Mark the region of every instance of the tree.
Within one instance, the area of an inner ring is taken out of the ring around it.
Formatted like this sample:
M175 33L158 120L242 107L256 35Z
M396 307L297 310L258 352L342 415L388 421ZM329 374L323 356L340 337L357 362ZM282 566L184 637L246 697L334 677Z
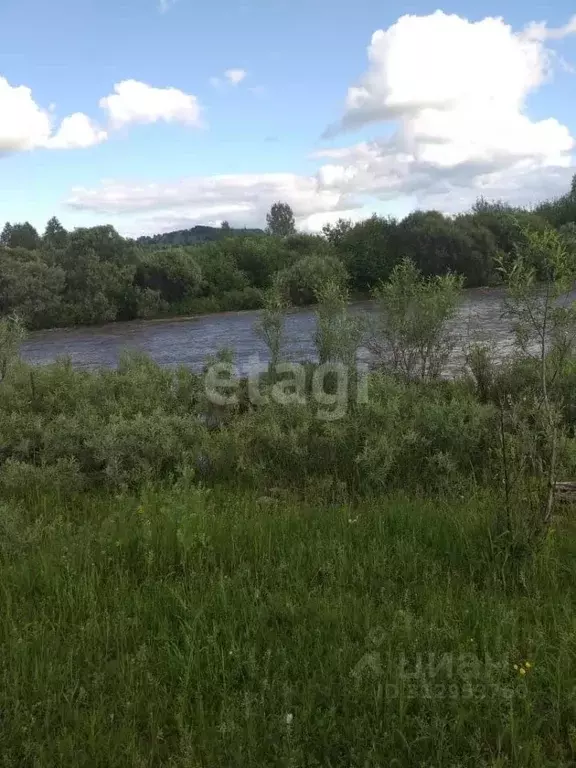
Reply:
M66 247L56 252L55 263L64 269L66 276L66 284L63 299L67 312L66 322L89 324L127 318L132 315L133 281L138 260L138 251L135 244L123 238L110 226L97 226L99 227L77 229L69 235Z
M202 276L200 267L192 255L188 252L181 248L174 247L169 249L159 250L146 255L136 272L136 283L142 288L158 292L162 300L170 304L176 303L197 295L201 285Z
M3 231L0 235L0 245L6 247L10 247L12 234L12 226L8 221L4 227Z
M343 289L347 283L348 277L345 267L339 259L313 254L300 259L288 268L276 274L275 283L292 304L301 306L315 303L317 299L317 292L320 287L328 282L335 283Z
M293 256L293 260L312 254L321 255L333 255L333 250L329 242L322 236L318 234L312 234L299 232L291 235L284 239L282 244L286 251L285 257Z
M43 238L43 244L49 248L53 248L56 249L65 247L67 242L68 234L66 230L55 216L48 221Z
M11 249L2 253L0 277L0 316L6 316L16 313L31 328L50 327L59 323L61 312L60 304L65 278L63 270L49 265L34 253L21 249Z
M286 242L270 237L235 237L219 243L219 248L233 260L238 270L245 274L253 286L260 289L266 289L271 285L273 276L280 268L286 266L289 258Z
M6 224L1 237L1 244L8 247L15 248L19 247L28 250L35 250L39 248L41 244L41 240L37 230L28 222L12 225Z
M194 247L190 249L200 268L202 274L201 295L220 298L222 294L234 291L242 291L249 286L249 280L246 274L238 268L232 255L224 244L235 242L231 240L219 242L214 242Z
M471 212L463 217L474 221L490 231L494 239L497 251L507 254L512 254L518 246L527 244L527 233L531 231L543 231L546 227L545 218L539 213L517 208L501 201L491 202L480 197L472 207Z
M351 279L353 289L364 292L371 291L381 280L387 280L400 257L395 241L398 224L393 218L383 218L375 215L353 226L348 222L341 220L332 228L325 228L324 231L330 242L332 242L337 254L345 264Z
M569 223L576 222L576 175L573 176L570 191L566 194L551 201L547 201L543 203L536 208L536 212L548 222L552 226L556 228Z
M225 220L224 219L221 223L221 229L224 231L229 232L231 229L229 222Z
M333 245L337 247L345 236L353 227L352 221L348 219L339 218L335 224L326 224L322 229L324 237Z
M267 227L269 234L280 237L286 237L296 232L295 221L293 211L289 204L278 201L273 204L266 218L267 223Z

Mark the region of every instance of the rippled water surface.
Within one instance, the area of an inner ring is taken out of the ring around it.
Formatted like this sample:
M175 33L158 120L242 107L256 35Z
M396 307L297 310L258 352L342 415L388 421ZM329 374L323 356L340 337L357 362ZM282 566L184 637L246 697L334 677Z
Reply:
M184 365L196 370L200 369L206 358L223 348L233 349L240 370L247 368L253 355L259 355L261 360L266 360L266 348L252 330L259 313L255 311L214 315L184 319L124 322L97 327L43 331L33 333L22 346L23 358L34 363L47 363L63 356L69 356L75 366L86 368L116 365L122 350L129 348L146 352L162 366ZM468 341L478 340L488 342L497 356L504 356L511 345L510 324L503 318L502 292L496 289L475 289L466 292L453 328L461 340L451 365L457 366L462 357L461 352ZM313 337L315 326L314 312L310 309L291 312L287 318L288 358L300 360L314 357ZM375 309L371 301L352 305L353 312L370 313Z

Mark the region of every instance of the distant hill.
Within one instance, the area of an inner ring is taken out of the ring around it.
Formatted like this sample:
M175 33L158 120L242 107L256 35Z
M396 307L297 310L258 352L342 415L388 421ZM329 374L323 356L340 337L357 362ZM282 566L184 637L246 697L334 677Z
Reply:
M196 226L192 228L164 233L152 236L143 236L137 239L138 244L147 246L156 245L166 246L171 245L191 245L219 240L229 237L244 236L257 236L265 234L262 229L257 229L222 227Z

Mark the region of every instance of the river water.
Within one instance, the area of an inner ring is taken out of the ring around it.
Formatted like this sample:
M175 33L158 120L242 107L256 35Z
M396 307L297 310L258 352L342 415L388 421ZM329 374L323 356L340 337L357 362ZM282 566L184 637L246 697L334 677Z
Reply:
M67 355L75 366L83 368L112 367L116 365L123 350L134 349L145 352L162 366L183 365L198 371L206 359L224 348L233 349L239 372L247 371L257 355L262 362L267 360L266 347L255 335L253 327L258 317L258 310L179 319L123 322L98 327L48 330L32 333L22 346L22 355L25 360L37 364L45 364ZM463 362L463 352L469 342L477 341L488 342L495 357L505 356L512 343L509 324L503 317L503 293L497 289L474 289L466 291L453 328L459 340L450 368L456 369ZM286 325L287 343L285 356L292 360L314 359L314 309L295 310L288 315ZM352 312L369 313L375 310L372 302L362 302L352 305Z

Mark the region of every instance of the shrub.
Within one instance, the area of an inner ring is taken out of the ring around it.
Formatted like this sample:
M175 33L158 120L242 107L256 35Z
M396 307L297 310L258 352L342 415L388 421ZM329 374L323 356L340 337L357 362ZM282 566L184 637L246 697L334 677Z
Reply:
M446 325L457 311L463 284L461 278L451 274L426 279L410 260L404 259L394 270L388 283L380 284L375 292L379 311L376 321L373 325L369 346L382 365L387 365L407 378L436 379L441 374L455 343Z

